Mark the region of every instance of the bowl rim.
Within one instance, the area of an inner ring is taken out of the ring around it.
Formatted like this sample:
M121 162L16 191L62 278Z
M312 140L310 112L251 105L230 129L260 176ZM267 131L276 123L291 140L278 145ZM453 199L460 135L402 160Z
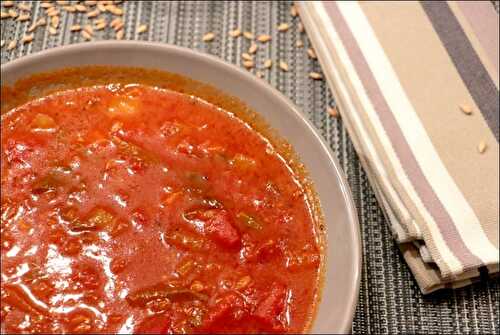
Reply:
M294 117L304 123L319 144L329 160L339 183L341 193L344 201L348 220L347 224L351 225L350 238L354 243L352 247L354 265L353 263L351 269L355 282L346 306L343 322L337 326L344 333L351 333L354 316L358 300L361 276L362 250L359 222L356 208L347 179L337 159L329 146L309 119L303 114L299 110L291 100L265 80L260 79L236 65L227 62L216 56L192 49L161 42L133 41L92 41L60 46L35 52L1 64L0 68L2 77L6 71L10 71L28 66L31 62L42 61L44 57L57 56L62 53L92 49L97 51L109 48L131 47L141 49L153 49L185 54L192 57L216 63L218 67L234 72L257 85L269 90L275 98L281 100L281 103L285 104ZM318 321L316 316L310 329L314 328L314 323ZM222 91L225 91L212 84Z

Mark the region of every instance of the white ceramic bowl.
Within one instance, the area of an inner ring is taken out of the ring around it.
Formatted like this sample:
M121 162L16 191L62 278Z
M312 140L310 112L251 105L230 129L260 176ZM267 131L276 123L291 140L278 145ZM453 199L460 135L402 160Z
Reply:
M327 228L326 268L323 289L316 317L311 329L312 333L349 333L356 305L360 280L361 246L357 216L348 185L336 159L329 148L312 125L286 97L263 81L244 71L217 58L187 49L165 44L138 42L112 42L108 41L72 45L52 49L27 56L10 62L1 66L2 85L12 83L19 79L37 73L67 67L90 65L109 65L151 68L177 73L212 85L229 94L237 97L262 116L283 137L291 144L309 173L319 197Z

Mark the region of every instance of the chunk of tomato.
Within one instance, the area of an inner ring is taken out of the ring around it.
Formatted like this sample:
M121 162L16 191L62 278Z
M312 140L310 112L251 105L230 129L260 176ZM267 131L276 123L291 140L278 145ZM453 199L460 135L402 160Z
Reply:
M200 331L205 332L219 332L225 327L230 328L235 320L235 310L243 310L244 304L242 298L233 293L229 293L220 300L211 310L208 314L200 330Z
M169 316L164 314L165 315L157 315L151 316L142 321L135 329L134 333L139 334L169 334L171 327L171 321Z
M230 215L226 210L220 210L216 211L214 215L210 217L205 226L205 232L213 238L216 242L224 247L230 248L232 249L240 247L241 243L240 236L234 225L233 221Z
M280 320L280 316L284 310L285 306L286 291L286 287L282 284L277 283L273 283L272 287L267 296L264 297L258 305L254 313L254 317L262 323L267 329L275 331L279 331L284 328L282 321Z
M273 240L268 240L257 249L255 253L256 260L261 263L269 262L270 261L282 255L283 252L279 245Z

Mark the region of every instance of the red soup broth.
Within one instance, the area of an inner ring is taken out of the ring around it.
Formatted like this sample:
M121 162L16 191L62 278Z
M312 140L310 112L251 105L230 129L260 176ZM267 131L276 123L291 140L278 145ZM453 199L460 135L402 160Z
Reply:
M6 333L57 332L115 333L300 332L308 330L318 298L322 261L322 248L315 215L301 179L269 141L235 115L193 96L143 84L107 84L61 90L26 102L4 113L1 120L1 330Z

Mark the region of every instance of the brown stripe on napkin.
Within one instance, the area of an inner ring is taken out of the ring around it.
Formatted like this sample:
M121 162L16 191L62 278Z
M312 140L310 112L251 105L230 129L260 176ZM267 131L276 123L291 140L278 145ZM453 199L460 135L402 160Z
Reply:
M455 16L474 49L485 67L496 88L499 89L499 79L497 75L498 71L496 64L499 61L496 61L490 57L490 53L495 51L494 49L482 35L478 35L478 30L475 24L477 22L472 22L464 13L464 9L460 6L461 2L448 2L449 7ZM475 1L478 6L485 3ZM493 14L496 18L497 16L496 12L492 13ZM491 5L488 8L480 7L491 10ZM428 19L427 15L425 14L426 18ZM432 24L431 26L433 30Z
M355 142L355 146L376 192L380 204L385 211L400 248L423 293L428 293L441 288L458 288L480 279L479 268L486 266L491 277L499 272L498 230L499 211L498 92L498 64L491 57L498 49L497 16L493 18L484 5L474 12L462 8L473 4L441 3L437 5L418 2L330 2L298 2L297 6L337 102L341 106L344 123ZM487 16L488 24L478 22L479 14ZM479 36L486 29L489 35Z
M399 77L400 81L426 130L449 173L467 200L477 217L488 238L498 249L498 213L499 201L498 197L484 196L486 194L499 194L499 178L498 173L499 155L494 137L455 67L449 60L448 53L441 43L421 6L417 2L403 6L387 6L383 3L370 2L360 4L372 27ZM484 155L478 155L476 147L480 140L485 140L492 148ZM460 110L460 104L468 105L475 111L471 116L464 115ZM478 187L478 178L491 181ZM404 26L408 29L394 31L394 26ZM421 44L426 46L425 52L419 52ZM387 21L387 15L393 19Z
M325 2L324 4L346 48L350 58L354 65L373 104L401 162L406 174L410 179L422 202L438 226L445 242L449 248L460 261L465 268L469 267L482 262L476 256L471 253L465 245L451 218L421 170L417 162L390 109L365 59L335 2ZM432 252L438 245L430 248L433 257L443 271L443 278L451 274L446 272L447 266L440 258L439 254ZM432 238L431 234L427 235Z
M422 1L421 3L435 30L443 43L462 78L492 131L497 141L499 140L499 111L498 98L499 92L480 59L470 43L459 23L446 2L436 2Z
M366 140L376 136L376 131L372 123L360 120L366 128L366 133L361 132L359 128L347 116L343 118L343 123L348 130L359 157L368 176L379 201L387 212L392 212L397 220L390 220L390 227L397 241L401 243L415 239L422 239L422 232L414 220L422 221L423 219L420 214L411 201L405 189L391 182L397 180L398 172L389 164L383 164L390 161L380 141L372 141L373 148L380 157L380 162L384 166L380 166L374 162L370 152L366 145ZM349 80L346 80L341 83L349 93L350 99L354 109L362 111L363 107L355 88ZM328 54L337 64L341 63L333 45L331 40L326 39L324 42L328 45ZM395 191L388 194L387 190L382 194L374 182L378 179L384 179L384 181L380 182L383 188L388 188L392 187ZM338 98L336 101L341 110L350 110L345 100ZM326 36L328 36L328 32L324 30L325 26L319 25L314 27L316 29ZM316 12L310 12L310 19L316 22L320 20L319 19ZM334 88L331 80L327 78L336 96L339 97L339 87ZM332 73L324 72L329 76L334 77ZM337 69L344 75L342 67ZM402 202L405 204L405 207L397 204ZM313 38L319 36L312 34ZM303 21L307 18L303 16Z
M489 60L494 66L496 73L499 71L499 43L498 14L493 10L491 10L492 4L487 1L458 1L451 4L449 6L456 4L467 20L471 26L473 31L488 55Z

